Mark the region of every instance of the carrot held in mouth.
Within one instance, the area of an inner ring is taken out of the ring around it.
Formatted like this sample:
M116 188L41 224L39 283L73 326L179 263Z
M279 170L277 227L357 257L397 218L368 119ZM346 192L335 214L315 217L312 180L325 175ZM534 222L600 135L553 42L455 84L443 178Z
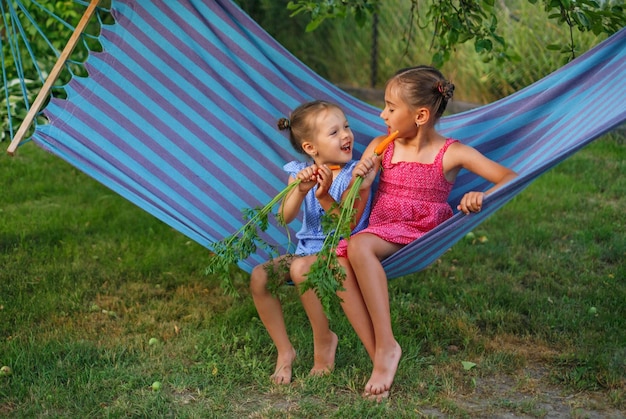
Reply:
M399 130L396 130L383 139L379 144L375 147L374 152L375 157L381 156L384 152L388 145L397 138L399 134ZM354 181L346 197L344 205L347 204L352 208L352 205L358 194L359 189L363 179L362 177L357 177Z
M378 157L382 155L389 144L397 138L399 134L399 130L396 130L383 139L374 149L374 156ZM356 178L346 196L346 203L353 204L355 199L358 194L358 191L363 180L360 176Z
M392 133L391 133L377 145L374 151L375 155L378 156L382 155L382 154L386 148L389 144L390 143L396 139L399 134L399 130L397 130Z

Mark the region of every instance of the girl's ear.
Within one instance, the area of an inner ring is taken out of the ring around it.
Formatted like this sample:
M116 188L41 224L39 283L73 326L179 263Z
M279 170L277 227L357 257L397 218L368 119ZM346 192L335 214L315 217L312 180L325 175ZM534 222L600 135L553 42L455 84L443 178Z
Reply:
M422 107L423 108L418 108L415 112L414 121L416 125L421 126L426 124L430 119L430 112L428 108Z
M305 153L311 157L315 157L318 153L315 146L310 142L308 141L304 141L301 145L302 148Z

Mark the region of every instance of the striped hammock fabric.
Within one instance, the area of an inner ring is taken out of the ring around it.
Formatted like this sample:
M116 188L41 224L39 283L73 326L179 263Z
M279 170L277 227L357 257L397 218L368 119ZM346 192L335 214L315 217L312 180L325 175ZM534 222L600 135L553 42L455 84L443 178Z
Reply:
M198 0L112 0L112 10L117 24L104 27L100 37L104 51L91 54L86 63L89 78L74 78L66 87L67 99L52 99L44 111L51 123L36 127L33 140L164 222L206 247L238 230L243 223L241 210L265 205L287 184L282 164L301 157L294 152L285 136L276 129L275 121L305 100L324 99L338 103L346 112L357 141L356 150L358 156L372 138L386 131L377 109L345 93L307 68L230 1ZM424 269L451 246L546 171L599 136L626 121L626 30L622 30L589 52L528 88L490 105L441 119L439 130L446 135L454 137L518 172L519 178L487 198L483 212L466 216L459 213L419 240L412 243L382 262L390 279ZM487 183L465 171L459 177L449 200L454 209L465 191L488 189ZM284 228L272 223L265 238L285 252L289 242ZM246 272L268 256L260 253L239 264ZM298 221L289 226L294 230L299 229Z

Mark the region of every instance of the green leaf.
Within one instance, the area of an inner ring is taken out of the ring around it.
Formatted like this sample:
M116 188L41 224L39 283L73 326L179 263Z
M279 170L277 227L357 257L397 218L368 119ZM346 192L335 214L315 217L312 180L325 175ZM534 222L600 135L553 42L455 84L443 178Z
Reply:
M357 9L355 12L355 20L358 26L360 27L364 27L366 22L367 22L368 14L362 9Z
M305 29L306 32L311 32L318 28L319 26L322 22L322 20L318 19L314 20L312 20L312 21L308 23Z
M448 38L448 43L453 45L458 43L459 37L460 32L456 30L453 29L449 31ZM464 35L467 35L465 32Z
M505 47L506 47L506 42L504 38L494 33L493 35L492 33L493 38L501 45Z
M343 290L342 284L346 275L343 267L339 264L336 249L341 237L349 238L351 233L351 226L354 221L355 212L354 205L355 201L359 196L359 189L363 179L359 177L353 183L347 193L340 207L339 216L333 211L328 211L322 218L322 224L323 230L327 235L314 263L311 267L305 281L301 284L300 291L302 293L308 290L313 290L320 301L326 315L330 318L331 308L342 302L336 292Z
M580 28L588 29L590 26L590 22L587 16L584 12L578 10L573 13L573 17L576 22Z
M460 363L462 363L464 370L468 371L474 368L478 364L468 361L463 361Z
M252 254L256 253L258 249L262 249L273 258L279 255L275 247L261 238L258 230L266 231L269 225L268 216L276 204L282 200L288 193L299 185L299 179L288 185L280 192L265 206L252 209L248 208L242 210L245 223L237 232L219 241L212 243L209 247L214 253L205 271L205 275L215 275L219 277L222 289L229 295L234 295L238 294L232 281L230 272L233 266L246 259Z
M547 7L552 8L561 9L562 4L560 0L552 0L547 3Z
M478 53L489 52L492 50L493 46L491 40L487 39L477 39L475 43L475 51Z
M441 68L446 60L446 56L444 52L440 50L433 54L432 59L432 65L437 68Z

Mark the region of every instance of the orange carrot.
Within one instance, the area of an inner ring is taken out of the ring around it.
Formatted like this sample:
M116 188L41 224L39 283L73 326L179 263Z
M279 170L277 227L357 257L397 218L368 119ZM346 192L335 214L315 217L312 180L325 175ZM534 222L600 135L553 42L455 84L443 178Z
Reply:
M342 167L339 165L327 165L327 166L331 171L338 170ZM315 174L319 173L318 172L317 170Z
M391 133L377 145L374 151L374 152L376 156L380 156L384 151L390 142L394 141L400 132L397 130L392 133Z

